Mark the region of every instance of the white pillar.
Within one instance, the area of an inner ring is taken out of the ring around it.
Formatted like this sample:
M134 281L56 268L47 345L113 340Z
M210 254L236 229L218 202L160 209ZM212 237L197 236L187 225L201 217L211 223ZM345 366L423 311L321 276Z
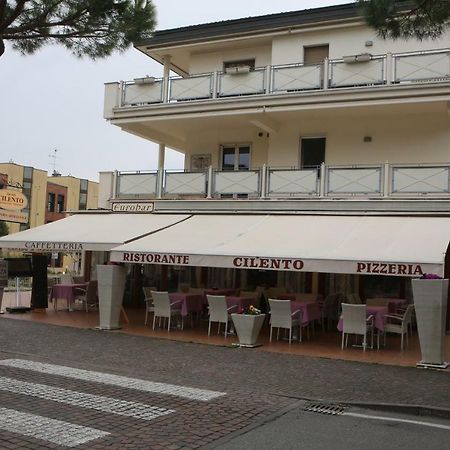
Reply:
M163 102L166 103L169 101L169 81L171 62L171 56L169 55L164 55L163 60L164 67L163 80Z
M165 161L165 145L164 143L160 143L159 145L158 164L158 170L162 170L164 169Z

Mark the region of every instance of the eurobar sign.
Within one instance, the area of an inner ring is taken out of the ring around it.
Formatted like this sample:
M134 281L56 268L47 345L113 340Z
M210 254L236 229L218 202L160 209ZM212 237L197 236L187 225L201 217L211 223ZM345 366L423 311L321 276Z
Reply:
M28 223L28 213L23 213L20 211L27 207L28 203L27 197L19 191L11 189L0 189L0 219L8 222L23 223Z

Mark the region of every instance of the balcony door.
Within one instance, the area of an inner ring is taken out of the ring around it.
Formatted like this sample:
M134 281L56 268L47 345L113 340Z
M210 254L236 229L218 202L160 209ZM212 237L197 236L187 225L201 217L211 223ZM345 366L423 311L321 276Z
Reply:
M250 170L250 146L241 144L232 144L230 145L221 145L221 169L226 171Z
M326 138L324 137L302 137L300 145L300 168L319 168L321 164L325 162Z

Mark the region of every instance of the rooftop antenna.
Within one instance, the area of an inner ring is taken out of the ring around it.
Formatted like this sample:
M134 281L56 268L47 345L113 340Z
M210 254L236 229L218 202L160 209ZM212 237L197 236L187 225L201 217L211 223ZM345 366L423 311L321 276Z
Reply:
M57 155L58 149L54 148L53 153L49 155L48 156L53 159L53 162L50 164L54 167L53 168L52 176L60 176L60 174L56 169L57 163L56 165Z

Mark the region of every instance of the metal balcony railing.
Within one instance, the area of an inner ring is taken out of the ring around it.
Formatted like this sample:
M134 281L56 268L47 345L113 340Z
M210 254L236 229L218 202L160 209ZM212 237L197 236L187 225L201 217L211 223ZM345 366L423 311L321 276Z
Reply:
M106 95L116 96L119 100L115 107L124 107L148 105L163 103L183 102L234 97L299 92L334 89L366 87L374 87L393 84L434 83L450 80L450 49L438 49L428 51L375 55L365 54L348 56L338 59L326 59L323 64L293 64L269 66L239 73L214 72L183 77L168 77L165 84L163 79L150 77L138 78L131 82L122 82L119 87L119 95L108 90Z
M377 165L331 166L323 164L319 167L307 168L271 168L264 166L260 169L233 171L216 170L211 167L205 171L192 172L186 171L125 172L116 172L113 197L126 199L147 198L250 198L254 199L273 198L393 198L418 198L429 197L450 198L450 163L421 165L391 164L386 163Z

